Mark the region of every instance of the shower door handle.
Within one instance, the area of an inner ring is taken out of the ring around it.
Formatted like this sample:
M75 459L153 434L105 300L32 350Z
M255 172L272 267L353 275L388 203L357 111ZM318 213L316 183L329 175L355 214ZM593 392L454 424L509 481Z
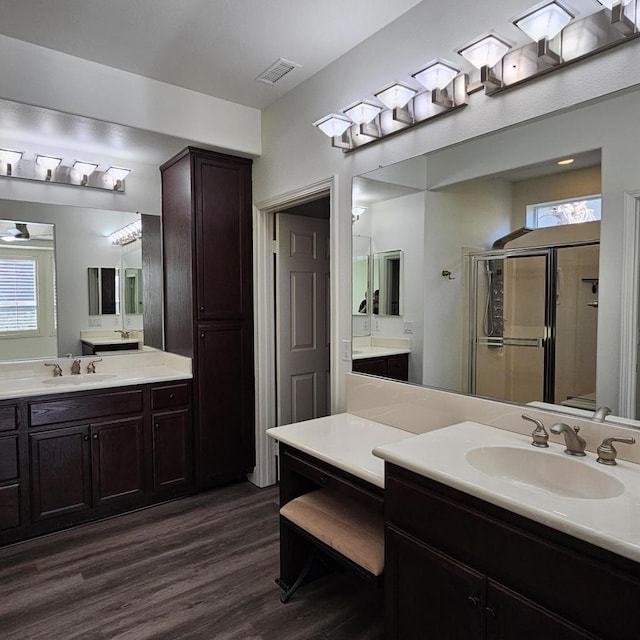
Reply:
M544 343L545 341L544 337L503 337L503 344L506 346L514 346L529 347L540 348L544 347Z

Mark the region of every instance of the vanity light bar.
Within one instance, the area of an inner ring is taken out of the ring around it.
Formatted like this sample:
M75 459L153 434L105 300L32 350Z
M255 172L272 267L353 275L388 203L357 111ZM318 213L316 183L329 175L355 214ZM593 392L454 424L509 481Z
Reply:
M313 123L330 138L333 146L349 152L453 112L468 104L468 96L482 89L487 96L494 96L527 82L584 60L640 37L640 0L597 0L604 8L578 20L559 0L544 0L515 19L514 24L531 39L529 43L514 49L502 38L492 32L477 38L458 50L458 54L479 72L479 79L471 83L466 73L458 72L457 65L438 58L411 75L410 82L397 81L374 93L377 103L362 99L342 109L342 114L332 113ZM593 33L601 34L593 39ZM378 102L386 107L380 108Z
M136 220L136 221L125 226L111 233L108 237L112 244L117 245L126 245L142 237L142 227L141 220Z
M124 180L132 171L126 168L111 166L105 171L98 171L98 163L78 161L73 162L72 166L62 165L62 158L41 154L32 154L32 159L25 159L25 152L0 148L0 177L6 177L74 186L89 187L111 191L124 192Z

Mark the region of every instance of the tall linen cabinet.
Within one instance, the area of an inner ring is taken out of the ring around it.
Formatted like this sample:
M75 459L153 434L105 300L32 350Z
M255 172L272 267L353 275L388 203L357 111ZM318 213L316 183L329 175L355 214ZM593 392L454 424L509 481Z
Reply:
M189 147L161 166L164 279L164 330L166 350L193 358L194 455L198 488L208 488L243 477L255 464L253 342L251 160Z

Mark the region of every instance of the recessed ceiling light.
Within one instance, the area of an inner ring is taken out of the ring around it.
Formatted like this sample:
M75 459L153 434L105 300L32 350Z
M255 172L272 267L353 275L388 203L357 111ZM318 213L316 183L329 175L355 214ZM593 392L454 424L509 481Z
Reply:
M560 165L568 165L573 163L574 162L574 158L568 158L566 159L565 159L557 161L557 164Z

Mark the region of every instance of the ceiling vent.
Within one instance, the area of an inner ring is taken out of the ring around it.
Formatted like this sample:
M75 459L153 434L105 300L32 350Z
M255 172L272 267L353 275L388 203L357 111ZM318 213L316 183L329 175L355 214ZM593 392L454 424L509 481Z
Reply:
M259 75L256 80L273 85L292 70L301 66L299 64L280 58Z

